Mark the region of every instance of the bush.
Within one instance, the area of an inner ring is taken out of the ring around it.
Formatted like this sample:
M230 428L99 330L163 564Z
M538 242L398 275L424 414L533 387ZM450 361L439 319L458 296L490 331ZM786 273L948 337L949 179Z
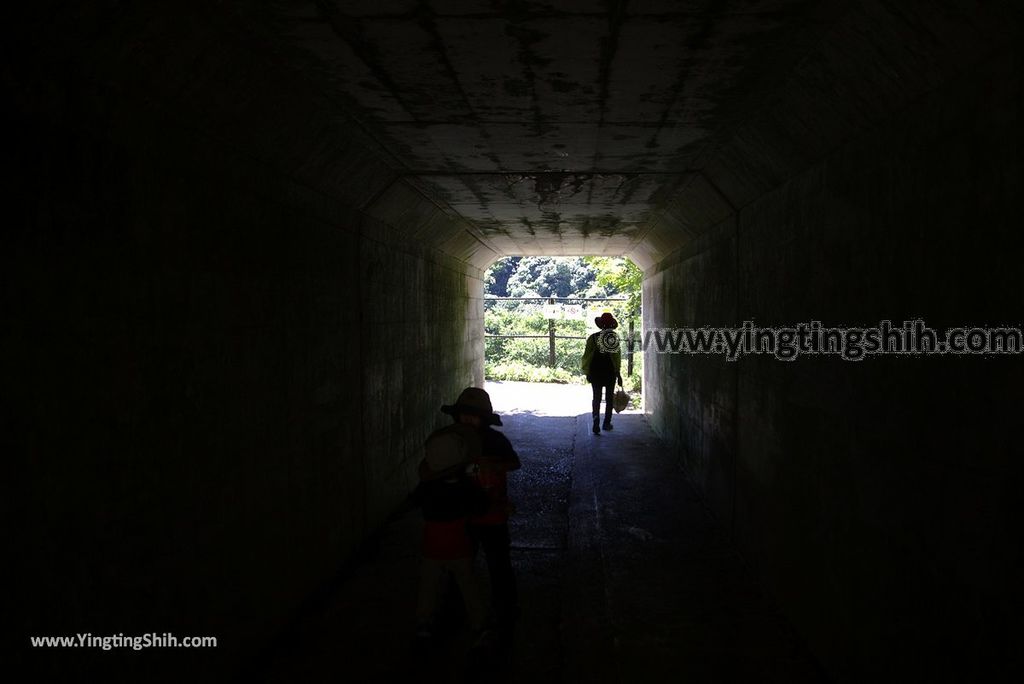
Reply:
M634 364L634 372L629 375L623 375L623 380L628 391L632 394L640 395L642 388L642 368L639 367L639 364Z
M547 382L565 384L585 384L585 378L579 373L574 374L562 368L554 368L519 362L506 362L498 363L486 362L485 367L485 376L486 380L500 381Z

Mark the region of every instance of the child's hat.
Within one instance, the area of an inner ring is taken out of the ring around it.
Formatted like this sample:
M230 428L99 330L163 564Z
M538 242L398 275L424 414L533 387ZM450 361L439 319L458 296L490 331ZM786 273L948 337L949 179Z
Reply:
M441 412L455 416L464 412L480 416L485 424L502 426L500 417L494 413L489 395L484 389L475 387L468 387L463 390L454 404L441 406Z
M476 429L470 426L462 424L454 424L433 432L425 443L426 459L428 465L432 471L439 472L479 458L482 447L481 439Z

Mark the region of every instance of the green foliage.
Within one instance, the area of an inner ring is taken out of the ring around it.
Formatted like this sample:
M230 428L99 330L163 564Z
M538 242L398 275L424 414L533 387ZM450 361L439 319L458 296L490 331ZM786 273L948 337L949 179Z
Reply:
M489 295L502 296L509 296L507 286L508 280L518 267L521 257L505 257L495 262L487 271L484 278L485 286L485 293Z
M485 358L499 362L513 362L531 364L537 366L547 366L549 362L548 320L543 317L542 309L536 303L514 309L502 308L500 304L489 306L485 316L485 330L488 335L545 335L539 338L488 338L485 343ZM555 352L555 367L582 377L580 363L586 339L556 339ZM588 333L586 323L582 321L556 321L556 335L585 337Z
M642 390L642 362L641 364L642 354L636 353L634 359L634 366L633 373L628 375L624 375L623 378L626 390L635 397L633 405L638 407L640 394Z
M631 318L639 319L641 308L641 303L643 272L629 258L589 257L582 258L595 271L595 281L608 290L610 294L626 295L627 299L624 314L626 319Z
M575 375L561 368L552 368L545 366L539 366L518 362L497 363L487 362L485 366L485 375L488 380L502 381L548 382L564 384L581 384L585 381L581 375Z
M581 257L544 257L531 256L521 258L515 270L507 279L507 290L509 296L517 297L538 295L544 297L554 296L559 297L573 296L588 290L595 281L595 271Z
M587 336L596 330L589 314L586 320L555 320L555 365L549 367L549 322L544 316L542 307L538 302L490 301L485 305L485 330L487 335L539 335L534 338L488 337L485 342L485 375L487 379L585 384L580 364ZM485 276L486 294L493 296L589 297L626 296L627 300L597 303L595 310L609 310L621 322L620 332L626 334L631 317L639 332L642 272L629 259L598 257L509 257L494 263ZM633 406L638 406L641 387L642 357L638 351L634 356L634 372L626 377L626 357L624 349L622 370L626 388L635 397ZM574 336L580 339L559 339L563 336Z

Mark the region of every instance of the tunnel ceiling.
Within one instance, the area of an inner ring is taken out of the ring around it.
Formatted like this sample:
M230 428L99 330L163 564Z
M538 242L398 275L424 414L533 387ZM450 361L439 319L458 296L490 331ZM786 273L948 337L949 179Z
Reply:
M282 2L263 8L256 22L288 60L335 98L396 163L404 180L441 205L467 219L471 237L489 247L487 260L501 254L631 254L644 266L677 246L685 231L662 228L656 245L649 244L651 227L674 220L667 207L680 188L698 175L710 152L740 115L807 42L808 25L824 3L803 0L691 1L653 0L553 0L530 2L487 0L370 0L351 2Z

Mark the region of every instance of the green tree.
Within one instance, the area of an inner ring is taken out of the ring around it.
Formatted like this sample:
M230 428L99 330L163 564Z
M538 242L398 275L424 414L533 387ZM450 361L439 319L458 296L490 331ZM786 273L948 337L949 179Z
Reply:
M582 257L543 257L529 256L521 259L515 271L507 280L509 296L569 297L588 290L593 283L596 275L594 270Z
M621 257L584 257L583 260L595 271L595 282L600 286L604 287L609 295L625 295L627 299L624 309L624 313L627 318L639 318L641 309L643 272L630 259Z
M485 294L496 296L509 296L508 289L508 280L518 267L521 257L505 257L495 262L491 266L487 271L484 278L485 288Z

